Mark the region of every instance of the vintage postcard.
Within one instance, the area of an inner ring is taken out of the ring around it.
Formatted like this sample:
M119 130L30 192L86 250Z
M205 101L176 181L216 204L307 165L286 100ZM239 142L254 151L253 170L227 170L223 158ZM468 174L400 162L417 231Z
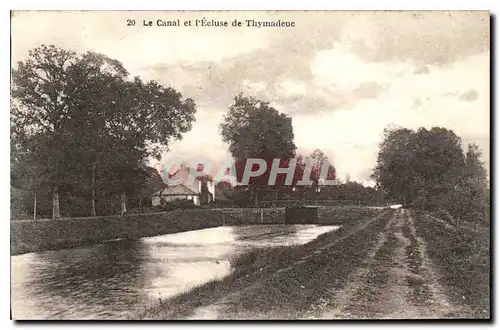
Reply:
M15 320L299 320L490 319L490 12L481 11L11 11L11 106L10 110L11 218L11 318Z

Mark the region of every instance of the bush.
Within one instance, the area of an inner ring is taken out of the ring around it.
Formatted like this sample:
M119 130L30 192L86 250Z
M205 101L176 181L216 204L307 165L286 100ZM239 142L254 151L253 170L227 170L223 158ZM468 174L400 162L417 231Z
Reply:
M150 213L163 212L167 212L176 210L191 209L200 209L200 206L194 204L192 200L179 199L169 202L165 202L161 205L155 206L145 207L138 209L128 209L127 214Z
M448 223L453 225L455 224L455 220L453 217L447 210L442 209L438 211L435 214L436 217Z
M195 204L194 204L192 200L182 199L178 199L170 202L167 202L160 206L156 207L154 207L164 211L168 211L178 209L195 209L200 207Z
M465 303L471 307L473 314L463 316L470 317L488 318L490 313L490 233L488 229L475 232L469 229L451 230L445 226L433 222L422 213L417 215L416 228L418 235L426 241L428 255L439 269L447 292L451 299L460 305ZM448 211L441 210L443 215Z
M203 206L206 208L233 208L235 207L235 203L233 201L229 200L217 200Z
M428 207L428 202L426 197L422 196L418 196L413 203L411 203L413 207L418 208L416 209L426 210Z

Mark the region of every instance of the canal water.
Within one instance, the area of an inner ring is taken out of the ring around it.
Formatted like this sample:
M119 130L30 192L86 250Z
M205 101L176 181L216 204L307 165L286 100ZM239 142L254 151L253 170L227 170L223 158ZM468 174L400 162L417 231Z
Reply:
M11 295L12 317L17 320L26 319L116 319L125 318L133 312L142 309L146 306L187 291L210 280L224 277L231 272L230 259L254 248L305 244L323 233L338 229L334 226L298 225L293 226L267 225L265 226L246 226L222 227L144 238L133 241L111 241L87 247L24 254L11 257Z

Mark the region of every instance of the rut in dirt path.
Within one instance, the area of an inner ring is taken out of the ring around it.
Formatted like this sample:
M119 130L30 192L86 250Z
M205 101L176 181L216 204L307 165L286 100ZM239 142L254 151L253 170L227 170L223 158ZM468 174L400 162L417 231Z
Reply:
M384 231L380 235L377 243L363 264L353 276L344 289L335 296L331 304L332 308L323 312L319 317L324 319L347 318L387 318L391 319L412 318L435 318L460 317L460 308L451 306L438 282L438 278L427 256L425 244L416 234L413 220L407 210L402 210L388 222Z

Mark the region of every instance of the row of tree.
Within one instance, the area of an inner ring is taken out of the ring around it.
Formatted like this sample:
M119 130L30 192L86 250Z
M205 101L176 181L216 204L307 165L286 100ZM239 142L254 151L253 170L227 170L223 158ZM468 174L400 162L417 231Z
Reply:
M92 216L126 211L125 201L137 206L155 190L164 187L158 173L145 165L148 159L161 156L171 141L180 139L191 127L197 109L192 99L183 99L181 94L154 81L146 82L137 77L131 77L119 61L91 52L79 54L55 47L43 45L29 52L29 56L12 70L11 127L11 165L12 205L21 216L31 213L56 218L62 216ZM266 161L267 169L264 174L250 180L249 186L256 204L268 188L267 184L273 159L280 158L280 167L287 167L293 157L298 159L291 186L295 186L304 175L307 161L311 160L316 163L309 176L318 186L322 162L328 160L320 150L307 157L297 155L291 119L262 101L238 95L221 125L221 133L236 161L237 177L241 181L247 158L259 158ZM285 175L280 174L273 188L277 195L280 187L286 186ZM332 165L328 169L328 179L335 178L335 170Z
M403 128L389 128L385 130L378 157L377 164L372 176L376 180L378 187L383 190L389 199L406 204L428 211L434 211L445 210L457 219L464 219L474 221L480 219L487 221L489 213L490 197L487 173L481 160L481 152L476 144L469 144L466 153L462 150L460 138L453 131L443 128L436 127L429 129L421 128L415 131Z
M294 187L299 191L304 192L309 189L315 190L317 186L321 184L321 179L334 180L336 175L334 167L328 163L328 159L321 150L317 149L307 157L296 153L297 148L294 142L292 119L288 116L271 107L269 103L239 94L237 95L220 125L220 133L224 142L228 144L230 153L235 160L237 181L242 182L243 176L248 159L256 158L263 160L266 164L266 169L263 174L249 179L248 186L250 200L254 201L254 205L259 205L259 201L271 194L275 199L280 198L283 193ZM280 168L288 168L293 160L295 164L291 181L286 181L287 176L284 172L278 174L274 185L268 184L274 158L279 160ZM311 181L311 185L297 185L303 178ZM308 161L313 165L309 174L308 171ZM251 171L257 171L259 166L254 164ZM322 173L324 163L326 171Z
M149 198L151 193L162 188L164 184L157 171L145 165L148 159L161 156L171 141L179 139L191 128L196 112L195 102L169 87L165 87L154 81L144 81L137 77L131 77L120 62L92 52L78 54L54 47L44 45L29 52L28 58L12 70L11 135L11 178L13 205L45 216L78 215L82 216L126 212L125 201L140 206L144 198ZM460 138L452 131L442 128L412 130L397 128L386 130L372 178L377 182L377 189L368 190L357 183L348 183L340 187L322 187L321 195L334 199L380 198L380 191L389 199L432 211L445 208L456 217L470 217L478 213L484 214L489 204L489 189L486 172L480 160L481 153L476 145L470 145L465 155L462 150ZM307 156L297 154L291 118L275 109L269 103L241 95L237 95L220 125L220 133L236 163L237 180L241 182L248 158L260 158L266 162L267 168L263 174L249 180L244 199L258 205L260 200L300 198L318 196L322 165L329 160L320 149ZM291 182L285 182L286 174L279 174L273 187L268 185L272 161L280 158L280 167L288 167L292 159L297 161ZM335 179L335 168L329 164L326 175L327 180ZM296 185L305 175L313 182L310 186ZM306 172L308 162L314 163L311 172Z
M367 187L359 183L353 181L330 186L322 186L316 189L312 186L299 189L296 187L284 186L277 190L271 189L262 191L261 199L264 205L285 205L291 203L316 203L330 205L340 204L381 206L384 205L385 200L383 192L372 187ZM250 207L254 206L251 196L251 191L248 187L232 186L227 182L219 182L216 188L219 193L219 197L223 196L222 201L216 199L216 204L220 207Z
M27 60L18 63L12 71L11 108L11 184L24 201L33 201L33 210L36 215L36 205L48 205L37 201L52 199L52 218L61 217L61 209L65 215L92 215L116 212L116 205L121 205L121 211L126 212L125 200L132 195L140 199L148 178L154 178L156 174L144 164L146 159L160 156L172 140L181 138L182 134L190 129L195 117L196 107L193 100L183 98L180 93L169 87L165 87L154 81L144 81L137 77L131 77L121 63L103 55L90 52L79 54L55 47L43 45L29 52ZM20 208L30 209L26 204L21 203ZM42 209L41 213L46 215L50 210Z

